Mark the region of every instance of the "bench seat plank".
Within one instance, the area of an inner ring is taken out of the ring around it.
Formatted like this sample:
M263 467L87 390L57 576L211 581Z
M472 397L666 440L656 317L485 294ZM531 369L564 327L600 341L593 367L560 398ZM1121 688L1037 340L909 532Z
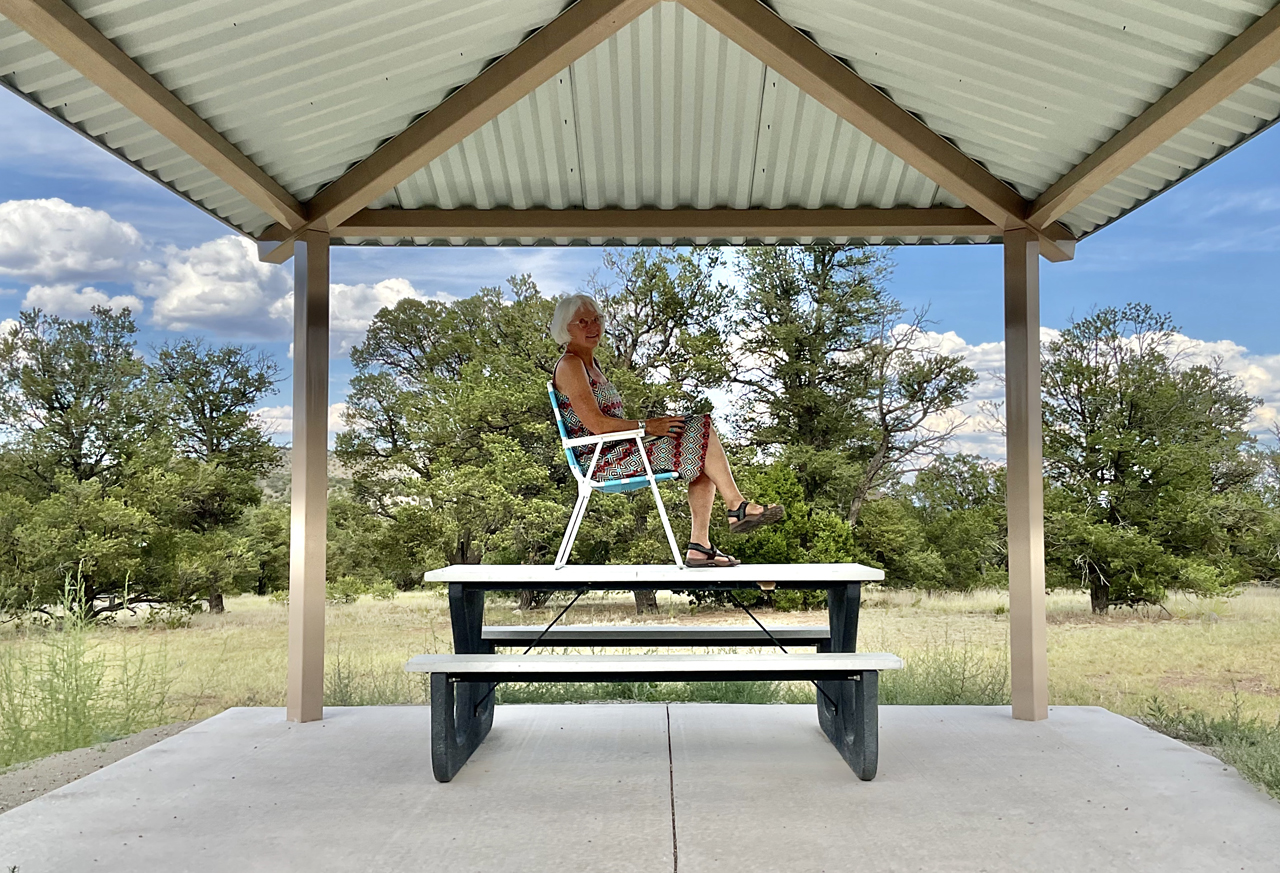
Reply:
M548 681L571 682L620 681L694 681L719 680L848 679L868 671L901 669L902 661L897 656L885 653L804 653L800 654L750 654L568 655L421 655L408 660L404 669L408 672L443 674L462 681Z
M575 625L556 625L541 638L540 646L564 645L625 646L700 646L773 645L772 640L756 626ZM770 632L781 643L802 646L825 645L830 639L830 629L826 626L789 626L769 628ZM530 644L546 630L543 626L485 626L482 632L482 639L500 645Z

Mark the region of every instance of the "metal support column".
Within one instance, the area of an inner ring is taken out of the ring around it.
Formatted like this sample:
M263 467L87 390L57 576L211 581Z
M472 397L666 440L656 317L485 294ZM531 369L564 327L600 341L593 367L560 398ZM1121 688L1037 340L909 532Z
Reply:
M323 714L327 496L328 371L329 323L329 234L308 230L295 245L293 416L287 702L287 720L301 722L320 720Z
M1047 644L1045 610L1043 519L1043 484L1039 294L1039 244L1035 236L1025 229L1005 231L1004 242L1008 555L1009 561L1011 681L1013 717L1025 720L1040 720L1048 717Z

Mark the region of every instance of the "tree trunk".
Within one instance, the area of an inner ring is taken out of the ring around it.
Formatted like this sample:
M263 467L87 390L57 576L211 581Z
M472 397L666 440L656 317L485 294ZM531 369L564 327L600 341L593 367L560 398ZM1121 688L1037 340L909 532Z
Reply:
M658 613L658 607L656 591L652 590L635 590L634 596L637 615L654 614Z
M539 608L543 606L548 602L551 592L544 591L524 590L518 591L518 601L517 608L523 611Z
M210 614L221 614L225 612L223 594L219 591L215 591L209 594L208 599Z
M1091 580L1090 591L1090 595L1092 612L1096 614L1105 614L1109 606L1109 588L1101 578L1095 578Z

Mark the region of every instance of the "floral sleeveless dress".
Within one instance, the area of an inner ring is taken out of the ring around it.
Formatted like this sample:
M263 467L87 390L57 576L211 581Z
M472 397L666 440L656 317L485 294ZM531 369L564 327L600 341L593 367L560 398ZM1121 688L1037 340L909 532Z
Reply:
M686 415L686 428L680 436L649 437L643 441L653 472L679 472L681 478L689 483L703 473L712 424L707 414ZM644 465L635 442L631 441L606 444L591 475L598 480L611 480L645 475ZM601 411L609 417L624 419L621 396L613 384L606 379L598 381L588 374L595 399ZM555 388L555 396L569 439L592 435L574 411L567 395ZM572 449L582 470L586 472L595 451L595 445Z

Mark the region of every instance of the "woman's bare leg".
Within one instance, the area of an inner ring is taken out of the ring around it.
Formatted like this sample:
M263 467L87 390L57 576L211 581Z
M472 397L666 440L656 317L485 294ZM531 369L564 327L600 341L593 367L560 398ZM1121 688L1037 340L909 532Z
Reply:
M714 427L711 427L707 454L704 467L704 474L712 480L724 501L727 510L736 509L745 499L736 484L724 450ZM757 515L763 512L764 508L758 504L750 503L747 510L747 515Z
M716 492L719 491L728 509L735 509L745 500L734 480L725 452L713 426L709 436L707 453L703 473L689 484L688 495L692 521L691 530L691 542L710 545L709 522ZM764 511L759 505L751 504L748 509L749 515ZM701 557L698 553L689 552L686 557L693 558Z
M705 545L709 544L709 521L714 502L716 487L713 481L704 473L688 484L688 499L692 520L690 541ZM690 557L696 557L691 552Z

